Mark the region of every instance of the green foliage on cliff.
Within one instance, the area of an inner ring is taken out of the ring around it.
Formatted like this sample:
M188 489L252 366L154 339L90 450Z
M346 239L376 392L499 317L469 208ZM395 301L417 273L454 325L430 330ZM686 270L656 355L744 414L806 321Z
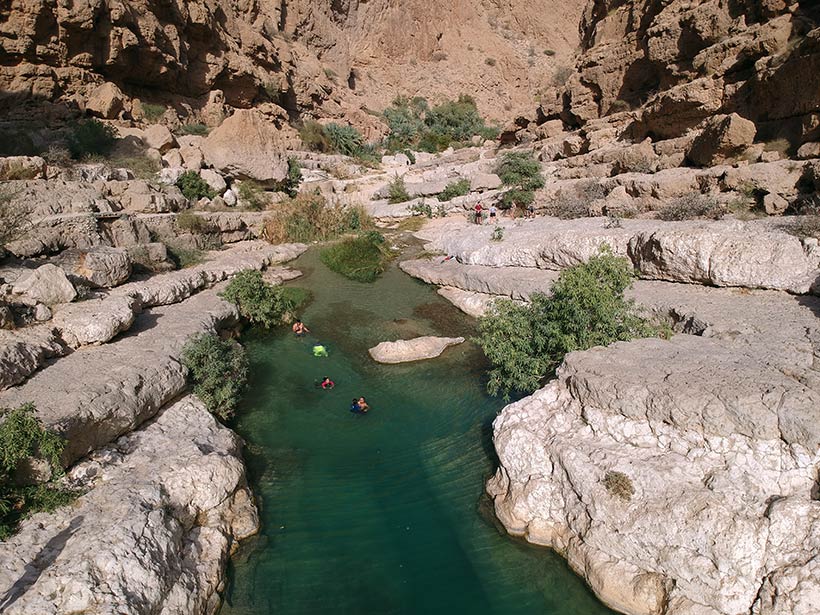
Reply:
M14 409L0 411L0 495L0 540L13 532L18 522L29 515L42 510L51 510L70 501L74 497L73 493L52 484L26 485L22 486L15 484L15 475L23 462L30 459L42 459L50 466L53 477L63 474L60 460L65 444L64 438L45 428L36 416L34 406L29 403Z
M631 265L626 259L614 256L608 249L584 263L564 270L554 285L551 298L539 293L532 294L530 304L521 305L508 300L497 300L487 315L480 320L478 342L493 366L489 373L488 390L491 394L508 396L513 392L531 393L538 389L569 352L636 338L656 336L662 332L640 316L633 302L624 298L624 291L630 286L633 276Z
M111 126L94 119L88 119L75 124L71 129L67 139L70 153L73 158L78 160L90 156L107 156L111 151L116 139L116 130Z
M456 197L465 195L470 192L471 184L468 179L462 179L448 183L443 191L436 196L439 201L449 201Z
M188 370L194 392L205 405L209 411L221 419L226 420L232 417L246 387L248 374L248 361L244 348L234 341L220 339L216 334L202 333L190 339L182 349L182 362Z
M496 172L505 186L509 187L508 191L504 193L500 205L502 209L508 209L514 206L525 207L531 204L534 200L534 191L544 186L544 180L541 174L541 164L528 152L509 152L504 155L496 168Z
M292 199L278 204L264 221L262 237L273 243L325 241L347 233L368 230L374 227L374 221L361 206L329 205L324 197L318 193L308 193L302 192Z
M185 171L177 180L176 185L188 200L195 202L202 198L213 199L217 194L198 173L194 171Z
M270 328L289 321L296 306L293 302L291 296L280 286L275 286L266 282L259 271L253 270L247 270L241 272L231 279L227 287L221 294L223 298L237 306L242 317L255 324Z
M455 100L447 100L432 108L423 97L410 98L398 96L382 114L391 132L384 143L389 151L400 151L410 148L414 148L430 152L439 152L450 146L467 142L474 136L478 135L485 139L495 139L499 130L486 124L478 111L475 100L467 95L461 95Z
M388 203L395 204L409 201L411 197L408 192L403 177L396 175L391 181L388 186Z

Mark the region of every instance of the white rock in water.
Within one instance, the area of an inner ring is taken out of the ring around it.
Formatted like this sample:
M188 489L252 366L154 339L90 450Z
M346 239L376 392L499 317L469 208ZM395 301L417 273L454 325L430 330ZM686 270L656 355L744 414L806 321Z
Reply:
M400 340L392 342L385 341L370 349L369 353L374 360L381 363L399 363L434 358L440 355L447 347L463 343L466 340L462 337L452 338L429 336L423 336L408 340Z

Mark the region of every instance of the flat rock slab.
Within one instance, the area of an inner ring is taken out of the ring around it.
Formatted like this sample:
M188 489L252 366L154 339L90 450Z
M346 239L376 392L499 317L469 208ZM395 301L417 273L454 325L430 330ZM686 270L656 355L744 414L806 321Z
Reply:
M258 516L246 482L239 437L219 424L194 396L187 396L162 411L151 424L118 440L71 470L69 478L87 491L78 500L51 513L39 513L22 523L19 532L0 544L0 611L8 615L34 615L130 613L135 615L215 612L224 578L224 567L235 542L257 531Z
M462 343L466 340L462 337L453 338L429 336L424 336L407 340L398 340L393 342L385 341L368 350L371 356L376 362L391 364L416 361L438 357L448 347Z

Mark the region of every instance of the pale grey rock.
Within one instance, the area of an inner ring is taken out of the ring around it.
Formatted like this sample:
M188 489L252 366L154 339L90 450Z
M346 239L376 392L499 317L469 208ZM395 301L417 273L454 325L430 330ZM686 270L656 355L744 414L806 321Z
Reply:
M463 312L471 317L478 318L484 316L490 308L492 302L496 300L498 296L494 295L464 290L450 286L445 286L437 290L438 294L446 299Z
M201 178L207 183L209 187L219 194L223 193L227 189L227 184L221 174L211 169L201 169L200 174Z
M181 154L179 149L172 149L165 153L162 158L163 160L163 166L171 168L179 168L184 166L183 158Z
M763 198L763 206L767 214L772 215L776 215L783 214L789 206L789 202L784 198L777 194L766 194Z
M164 154L176 146L176 140L166 126L158 124L152 124L145 129L143 135L143 140L149 148L157 150L160 154Z
M141 309L140 299L130 296L114 296L100 299L91 299L78 303L60 306L55 313L53 325L60 330L65 343L74 348L81 346L107 342L120 333L130 328Z
M154 422L97 452L69 472L71 481L89 490L73 504L49 513L40 513L23 523L18 533L0 545L0 609L9 615L54 615L67 613L163 615L216 612L228 557L240 540L257 531L258 517L247 483L241 456L241 441L228 429L218 424L196 398L189 395L162 411Z
M49 321L52 317L52 313L51 309L43 304L38 303L35 307L34 312L34 317L35 321L40 322Z
M800 146L797 152L798 158L805 159L820 158L820 142L807 142Z
M198 171L203 167L203 153L197 145L189 144L191 145L182 144L179 150L185 170Z
M23 329L13 330L0 329L0 389L4 389L10 386L20 383L49 359L63 355L68 350L59 337L54 327L50 324L37 324Z
M182 167L167 167L160 170L157 176L159 182L166 185L175 185L182 175L185 173L186 169Z
M712 166L723 163L736 157L752 144L756 133L756 127L753 122L740 116L735 113L728 115L716 115L709 118L706 122L703 132L696 137L687 153L687 158L696 164L703 166Z
M416 361L438 357L448 347L465 342L463 337L450 338L446 337L423 336L407 340L385 341L369 349L369 353L376 362L391 364Z
M83 280L93 287L112 287L117 286L127 281L131 274L131 260L126 249L99 246L87 251L73 250L63 251L56 262L69 275Z
M228 207L234 207L237 203L238 199L236 193L231 189L227 189L222 196L223 200Z
M15 294L21 295L26 299L36 303L40 303L50 306L61 303L67 303L73 301L76 296L76 291L63 270L52 264L45 264L15 282L13 290Z

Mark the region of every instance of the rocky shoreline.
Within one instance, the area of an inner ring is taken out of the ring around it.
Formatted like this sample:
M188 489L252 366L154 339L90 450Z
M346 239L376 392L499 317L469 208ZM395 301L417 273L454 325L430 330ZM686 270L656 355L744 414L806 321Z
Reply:
M722 244L710 241L720 223L700 222L656 229L657 223L626 224L614 231L605 228L605 218L566 222L553 219L522 222L500 242L491 242L488 229L453 223L430 225L418 235L429 241L426 250L455 255L401 263L405 272L442 287L440 293L468 313L482 315L496 296L524 300L534 291L547 292L563 266L583 261L603 242L634 261L639 277L628 293L640 306L667 321L676 333L670 340L639 340L568 354L553 381L533 395L506 407L494 424L494 442L501 466L486 485L499 518L510 533L559 551L605 603L630 615L806 614L815 613L820 595L817 555L820 551L820 503L816 492L820 445L816 408L820 407L820 378L816 358L820 353L820 298L760 288L784 288L780 281L796 276L812 282L818 275L816 252L791 238L777 237L778 247L795 241L795 259L778 263L784 252L766 247L765 239L776 230L734 224L736 235ZM664 252L664 275L660 276L655 254L631 249L643 235L675 238L676 249ZM692 275L695 264L705 262L722 275ZM722 279L735 281L722 288L713 286Z

